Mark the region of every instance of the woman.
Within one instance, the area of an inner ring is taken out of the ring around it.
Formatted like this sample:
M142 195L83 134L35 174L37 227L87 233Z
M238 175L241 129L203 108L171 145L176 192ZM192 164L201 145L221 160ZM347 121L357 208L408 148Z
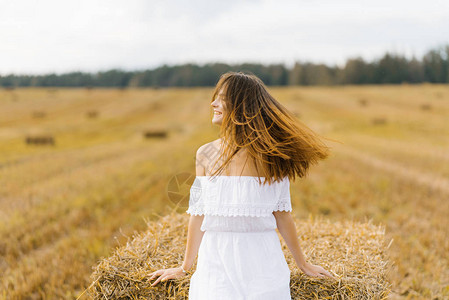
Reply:
M317 134L299 121L282 105L270 95L262 81L254 75L240 72L229 72L222 75L214 90L211 105L214 111L212 123L220 126L220 139L201 146L196 153L196 177L191 189L188 212L190 216L184 262L179 267L158 270L150 274L150 280L158 276L152 286L159 282L183 276L192 266L198 253L198 264L190 282L189 299L290 299L290 271L283 254L279 238L275 230L277 228L285 241L299 268L308 276L333 277L331 273L321 267L307 262L298 241L295 224L291 212L289 180L305 176L310 165L329 156L329 148L322 143ZM261 178L265 179L262 185Z

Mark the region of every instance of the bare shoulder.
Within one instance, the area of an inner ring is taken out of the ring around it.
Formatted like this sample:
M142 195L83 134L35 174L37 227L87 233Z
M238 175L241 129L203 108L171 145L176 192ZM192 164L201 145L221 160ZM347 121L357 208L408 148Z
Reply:
M199 147L196 153L196 174L199 175L205 175L207 166L209 165L212 158L215 157L218 152L220 145L220 139L218 139L211 142L205 144Z
M211 155L218 152L220 145L220 143L221 139L217 139L213 141L205 144L199 147L197 151L197 157L199 157Z

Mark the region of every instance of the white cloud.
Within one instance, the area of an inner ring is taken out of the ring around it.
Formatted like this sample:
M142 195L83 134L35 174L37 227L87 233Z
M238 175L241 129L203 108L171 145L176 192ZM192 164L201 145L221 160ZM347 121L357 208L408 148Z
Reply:
M428 49L449 42L449 1L386 0L370 1L355 0L261 1L217 1L197 0L161 1L131 0L126 2L117 0L94 0L60 1L54 0L32 1L26 0L0 1L0 74L17 73L36 73L103 70L111 68L139 69L156 67L164 63L172 64L190 62L202 63L216 61L234 63L239 62L286 63L291 65L295 60L342 64L348 57L361 56L368 60L376 58L389 50L420 57Z

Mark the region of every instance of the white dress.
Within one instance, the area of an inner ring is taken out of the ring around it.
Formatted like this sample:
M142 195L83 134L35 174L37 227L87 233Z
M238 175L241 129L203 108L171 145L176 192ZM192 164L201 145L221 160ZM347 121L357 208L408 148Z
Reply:
M290 184L288 177L279 182L263 185L264 177L246 176L196 176L190 191L189 207L187 213L194 215L204 215L201 229L204 233L199 249L197 267L190 280L189 300L291 300L290 287L290 270L284 256L276 229L276 220L272 212L277 210L291 211Z

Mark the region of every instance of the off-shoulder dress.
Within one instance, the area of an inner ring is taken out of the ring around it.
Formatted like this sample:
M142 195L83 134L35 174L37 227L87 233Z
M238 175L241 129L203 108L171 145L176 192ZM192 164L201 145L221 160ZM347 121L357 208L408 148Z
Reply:
M273 183L263 185L264 177L248 176L196 176L190 190L189 207L186 212L192 215L204 215L201 229L204 233L199 249L197 267L190 280L189 299L194 300L232 300L291 300L290 287L290 276L291 272L286 262L276 230L277 226L273 211L292 211L290 195L290 183L288 177Z

